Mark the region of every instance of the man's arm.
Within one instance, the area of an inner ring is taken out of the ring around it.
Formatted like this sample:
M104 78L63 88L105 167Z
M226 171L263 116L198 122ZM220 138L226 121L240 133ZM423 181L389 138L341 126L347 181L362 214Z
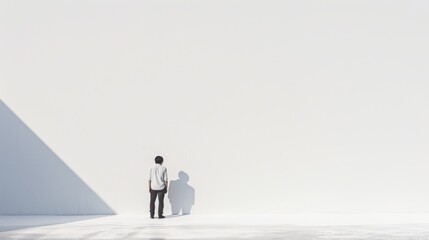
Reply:
M151 192L151 185L152 173L152 169L150 169L149 173L148 184L149 192Z
M164 180L165 184L166 192L168 191L168 180L167 169L165 172Z

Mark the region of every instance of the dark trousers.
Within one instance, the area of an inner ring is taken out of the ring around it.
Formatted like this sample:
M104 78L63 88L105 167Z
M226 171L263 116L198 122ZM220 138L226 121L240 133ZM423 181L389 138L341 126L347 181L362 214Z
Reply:
M158 216L160 216L163 214L164 202L164 197L166 192L166 188L162 189L164 190L150 190L150 212L151 216L154 216L155 208L155 202L158 195L158 202L159 200L158 209Z

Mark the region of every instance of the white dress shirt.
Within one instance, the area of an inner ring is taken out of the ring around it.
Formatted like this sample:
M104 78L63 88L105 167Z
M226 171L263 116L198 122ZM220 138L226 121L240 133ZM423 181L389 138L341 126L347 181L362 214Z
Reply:
M150 169L149 179L151 182L151 189L154 190L162 190L166 187L165 182L168 182L167 170L168 169L160 164L157 164Z

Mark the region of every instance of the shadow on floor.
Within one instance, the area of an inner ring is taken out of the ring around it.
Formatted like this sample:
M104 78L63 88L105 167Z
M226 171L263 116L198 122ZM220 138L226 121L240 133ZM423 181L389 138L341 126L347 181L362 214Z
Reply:
M111 215L22 215L24 216L16 215L2 215L0 218L0 232L12 231L15 230L29 228L37 227L54 225L59 224L68 223L86 220L109 216Z

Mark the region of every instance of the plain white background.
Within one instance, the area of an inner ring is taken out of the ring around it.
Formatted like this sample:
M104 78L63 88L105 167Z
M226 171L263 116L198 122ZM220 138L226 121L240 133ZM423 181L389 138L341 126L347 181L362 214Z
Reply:
M196 198L192 213L301 213L334 212L338 213L429 212L428 167L429 145L429 57L429 3L425 1L331 1L4 1L0 1L0 98L92 189L117 213L148 213L147 176L155 155L163 155L171 180L177 179L177 173L182 170L190 175L189 184L195 188ZM0 194L9 194L4 188Z

